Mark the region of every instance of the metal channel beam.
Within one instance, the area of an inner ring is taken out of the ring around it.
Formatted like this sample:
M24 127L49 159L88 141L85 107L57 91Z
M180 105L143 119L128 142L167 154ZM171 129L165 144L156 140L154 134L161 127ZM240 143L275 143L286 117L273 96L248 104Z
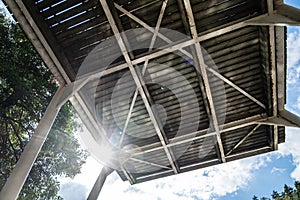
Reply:
M221 35L225 34L238 29L248 26L248 23L246 23L250 20L255 20L261 18L262 16L266 16L268 14L262 14L262 15L254 17L249 19L248 17L241 21L241 19L238 20L238 22L234 23L233 24L217 30L207 33L200 33L198 36L200 41L204 41Z
M186 31L188 36L191 37L191 31L189 25L188 18L185 9L184 5L183 0L177 0L178 6L180 10L181 19L182 19L184 27ZM199 76L197 76L200 88L201 95L203 99L204 106L209 120L211 121L212 119L209 106L208 103L207 97L204 86L203 79ZM181 52L194 61L194 63L193 64L198 66L199 64L197 58L196 50L195 50L194 46L191 46L190 48L191 50L191 54L193 55L187 54L186 54L180 50Z
M110 11L115 21L117 27L116 27L122 36L123 41L126 49L131 49L130 44L125 34L121 34L124 32L122 24L118 16L117 11L111 1L108 2L108 7L112 8L111 9ZM160 26L167 4L167 0L162 1L162 6L154 32L153 36L150 43L149 51L153 48ZM137 68L137 73L138 77L141 82L141 85L145 86L145 84L143 80L143 74L145 73L147 65L149 60L147 59L146 59L141 73L139 70L139 68ZM168 141L167 137L163 130L163 126L161 124L157 115L155 115L156 113L154 109L153 111L156 121L157 121L161 131L162 135L163 136L165 141ZM145 99L149 101L150 105L153 105L152 97L151 97L149 92L147 88L143 86L143 91L144 91L147 98ZM175 158L172 151L169 149L171 156L176 167L177 171L179 171L179 167L177 162L173 159ZM130 60L134 59L134 55L132 52L128 52L128 55ZM136 90L136 97L138 93L138 87ZM124 137L121 137L120 144L121 146L121 142L123 138ZM134 104L130 105L133 109L134 105Z
M280 4L282 5L277 5L276 11L275 9L274 12L277 13L294 21L297 22L297 26L299 26L300 24L300 9L296 8L297 7L290 6L286 4Z
M275 35L275 28L272 24L270 27L269 25L269 35L270 39L269 43L270 47L271 67L271 77L272 95L273 115L275 118L278 114L277 103L277 80L276 61L276 51L275 44L276 46ZM273 127L273 146L274 150L278 150L278 127L279 126L275 125ZM267 3L268 9L268 13L269 15L273 13L274 11L274 9L273 0L268 0Z
M201 73L204 83L205 91L208 98L208 101L210 109L212 120L214 130L216 133L216 137L220 155L221 159L222 162L226 162L223 145L221 139L219 127L215 109L212 95L209 82L208 77L206 70L206 64L205 64L200 44L198 41L198 36L195 22L192 10L191 5L189 0L187 0L183 2L187 13L192 37L195 41L195 46L200 69Z
M207 67L206 69L216 76L217 77L222 80L235 89L254 102L263 108L266 109L266 106L251 95L232 82L226 78L222 75L218 73L218 72L211 68Z
M156 25L152 38L150 43L149 52L150 53L153 47L157 37L158 33L162 20L163 16L167 6L168 0L164 0L166 1L163 1ZM119 146L121 146L123 141L124 137L129 121L131 117L132 112L137 98L138 93L138 89L136 89L134 94L132 102L129 109L122 133L121 140L120 138ZM145 164L161 168L167 169L171 169L171 168L153 163L138 159L134 158L131 158L131 160ZM141 76L144 76L149 60L150 59L146 59L143 66Z
M282 126L295 127L299 127L299 125L298 125L292 121L290 117L287 117L289 118L283 116L281 112L277 117L271 117L265 120L259 121L256 123L259 124L272 126L273 125Z
M267 115L266 114L264 115L257 115L247 118L240 120L234 121L220 126L220 132L222 135L222 133L234 130L255 124L260 124L260 120L265 120ZM167 147L171 147L182 144L194 141L194 140L215 136L216 132L214 131L209 133L210 129L208 129L210 128L198 131L183 136L177 137L172 139L168 145L167 143ZM133 153L133 155L138 155L143 153L147 153L162 149L162 147L157 145L159 147L154 147L151 145L147 146L143 146L144 150L141 152L136 153L136 149L132 149L129 153Z
M289 111L285 110L283 110L279 112L279 115L284 119L288 121L295 127L296 127L300 128L300 117L294 114Z
M134 177L125 169L123 165L121 165L120 168L124 174L126 178L130 183L131 184L137 183L136 182L136 181Z
M110 10L110 8L107 3L106 0L100 0L100 2L105 12L107 18L114 33L122 53L129 67L129 69L136 84L140 94L142 98L149 115L152 122L154 126L158 136L160 140L164 150L167 156L171 166L173 170L176 174L179 172L173 161L174 161L170 152L167 146L162 132L160 129L159 123L156 119L155 115L148 100L139 76L135 70L133 64L134 66L134 64L130 58L124 42L117 27L117 25Z
M268 12L268 15L260 17L261 18L254 19L247 22L249 25L268 26L300 26L300 9L284 4L280 4L282 5L277 5L276 10L271 10L271 12ZM271 7L268 6L268 8L272 8L272 4Z
M171 168L161 165L151 162L150 162L143 160L131 157L130 160L131 160L145 164L160 168L169 170L173 170Z
M166 1L163 1L159 16L157 21L155 29L151 40L149 50L148 52L150 53L155 43L158 33L162 20L165 10L167 6L168 0L164 0ZM126 131L129 121L131 117L132 112L137 98L138 92L138 90L136 89L133 97L132 102L130 106L129 112L128 112L124 127L122 132L122 136L120 140L120 144L119 145L121 146L124 136L124 134ZM143 66L141 75L144 76L149 60L150 59L146 59Z
M246 135L229 151L226 155L227 156L229 155L242 144L245 140L257 130L260 126L259 124L257 125Z
M127 179L132 184L134 184L136 180L135 179L130 172L128 172L124 166L124 162L123 164L121 164L120 168L123 172ZM118 14L116 10L113 5L113 3L112 1L108 1L107 3L107 7L110 8L110 12L112 20L113 19L119 19L118 16ZM122 24L120 20L116 20L114 21L116 29L119 30L119 35L122 34L123 30ZM122 38L125 46L127 45L125 44L129 45L129 43L124 34ZM128 54L130 58L134 55L132 54L134 53L130 52ZM120 142L122 141L123 137L121 137L119 144L121 147L121 143Z

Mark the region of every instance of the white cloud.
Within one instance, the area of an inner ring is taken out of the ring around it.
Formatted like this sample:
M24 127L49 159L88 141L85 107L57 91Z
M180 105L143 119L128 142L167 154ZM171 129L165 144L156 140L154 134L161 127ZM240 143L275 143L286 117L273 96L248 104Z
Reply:
M286 170L287 169L281 168L273 167L271 171L271 173L284 173Z
M295 169L294 170L291 174L291 177L296 180L300 180L300 129L298 128L287 128L286 131L286 142L282 144L280 144L278 153L283 156L287 156L292 155L293 159L293 164L295 165Z
M212 199L236 192L238 189L245 188L251 181L254 176L255 171L264 165L267 160L267 156L259 156L257 157L249 158L203 169L172 176L130 186L128 182L124 182L116 178L117 174L113 174L108 177L109 184L105 184L100 194L99 199L117 199L121 197L125 200L140 200L138 199L151 200L155 199L168 200L170 199L175 200ZM111 178L115 181L110 181Z
M74 182L69 182L61 185L60 194L65 200L85 200L86 198L87 188L82 184Z
M298 29L294 29L296 30L288 34L287 39L287 56L288 54L287 63L288 70L287 83L290 84L294 84L298 82L300 78L300 54L299 56L300 48L300 30Z

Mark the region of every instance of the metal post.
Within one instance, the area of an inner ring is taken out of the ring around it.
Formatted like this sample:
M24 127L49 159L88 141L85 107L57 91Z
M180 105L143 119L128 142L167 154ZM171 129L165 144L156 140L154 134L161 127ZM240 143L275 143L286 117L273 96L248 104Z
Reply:
M63 103L67 100L69 96L65 96L66 90L69 87L60 87L55 94L47 108L45 113L38 125L32 137L26 146L19 159L16 165L2 189L0 195L0 199L7 200L15 200L18 196L34 163L45 141L55 119Z
M107 176L113 172L113 170L109 168L103 167L93 187L87 199L88 200L97 200L98 197L102 188L107 177Z

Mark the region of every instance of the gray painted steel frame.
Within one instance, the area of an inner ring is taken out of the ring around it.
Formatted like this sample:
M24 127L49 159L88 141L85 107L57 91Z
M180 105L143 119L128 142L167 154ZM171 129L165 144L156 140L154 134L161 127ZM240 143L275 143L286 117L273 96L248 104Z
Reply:
M300 13L298 9L285 5L280 1L267 0L267 13L232 21L221 28L213 28L207 32L196 30L202 27L195 23L194 16L199 15L193 12L193 5L188 1L183 1L186 9L186 19L183 23L186 30L190 27L192 39L184 42L170 44L161 51L153 52L135 59L129 57L125 44L120 37L119 44L124 51L125 63L114 66L103 72L88 74L80 80L82 84L75 89L75 93L67 92L67 96L57 96L64 101L69 98L94 138L101 140L104 136L98 134L106 132L104 128L98 123L81 94L76 92L87 83L104 75L109 75L129 67L137 86L141 86L141 78L132 65L163 56L171 52L178 50L187 55L184 48L195 44L201 71L204 76L204 85L215 130L203 136L207 129L199 130L196 137L190 137L193 133L171 139L171 144L165 143L163 134L160 129L159 123L154 115L146 95L143 90L139 91L147 108L153 123L154 123L162 145L154 143L143 147L143 153L153 152L160 149L164 149L170 162L171 168L166 167L165 171L133 177L124 170L125 178L120 174L124 180L129 180L132 184L170 175L175 173L188 171L202 167L218 164L219 160L215 158L187 165L174 164L170 147L190 141L202 140L202 138L216 136L222 162L229 161L278 149L279 137L282 133L280 126L300 126L300 121L298 117L284 110L285 96L284 76L279 76L285 73L284 29L276 26L287 25L299 25L299 17ZM269 30L268 46L270 51L271 81L272 113L265 112L242 119L234 120L221 126L217 122L213 103L211 99L211 93L207 79L206 70L211 72L259 105L264 108L263 103L219 73L212 71L204 62L199 42L204 43L210 40L250 25L270 25ZM75 62L71 61L68 54L64 53L50 29L46 25L35 3L31 1L14 1L4 0L45 62L62 85L68 84L65 88L73 87L75 72L73 66ZM24 169L16 167L8 182L1 192L2 196L8 197L6 192L9 191L11 197L5 199L15 199L19 192L36 157L24 152L17 165L25 166L23 158L33 157L25 163L28 167ZM273 128L273 145L232 154L237 149L241 147L249 137L253 136L256 131L262 131L263 126ZM169 43L168 39L156 31L131 12L115 3L115 8L124 14ZM224 151L224 138L233 130L243 131L247 133L230 148L230 144ZM120 33L106 2L101 0L102 6L107 7L104 11L115 34ZM45 139L56 114L52 113L51 120L47 121L47 128L43 137ZM20 172L24 174L21 179L11 182ZM35 150L36 156L43 143L42 141ZM155 165L155 163L139 160L146 165ZM55 103L58 110L62 103ZM26 148L30 148L30 144L35 143L33 139ZM45 122L41 121L39 126L44 126ZM19 185L14 189L9 185ZM50 4L45 0L42 4ZM185 15L181 11L181 19ZM57 30L60 25L51 30ZM252 128L247 132L246 127ZM53 108L52 103L48 109ZM32 5L32 10L27 8ZM48 115L46 111L46 119Z

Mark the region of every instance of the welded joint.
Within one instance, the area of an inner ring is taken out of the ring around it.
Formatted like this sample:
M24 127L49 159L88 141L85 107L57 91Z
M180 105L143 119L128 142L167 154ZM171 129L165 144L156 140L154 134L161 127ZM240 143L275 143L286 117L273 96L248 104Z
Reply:
M61 98L52 98L55 99L54 106L58 109L64 104L72 97L74 93L73 92L73 84L67 84L69 85L61 86L59 87L55 95L59 96Z
M277 26L300 26L300 9L284 4L285 3L276 6L275 10L274 7L273 0L269 0L267 1L268 5L268 14L259 16L258 18L248 20L245 22L247 25L264 26L262 25Z

